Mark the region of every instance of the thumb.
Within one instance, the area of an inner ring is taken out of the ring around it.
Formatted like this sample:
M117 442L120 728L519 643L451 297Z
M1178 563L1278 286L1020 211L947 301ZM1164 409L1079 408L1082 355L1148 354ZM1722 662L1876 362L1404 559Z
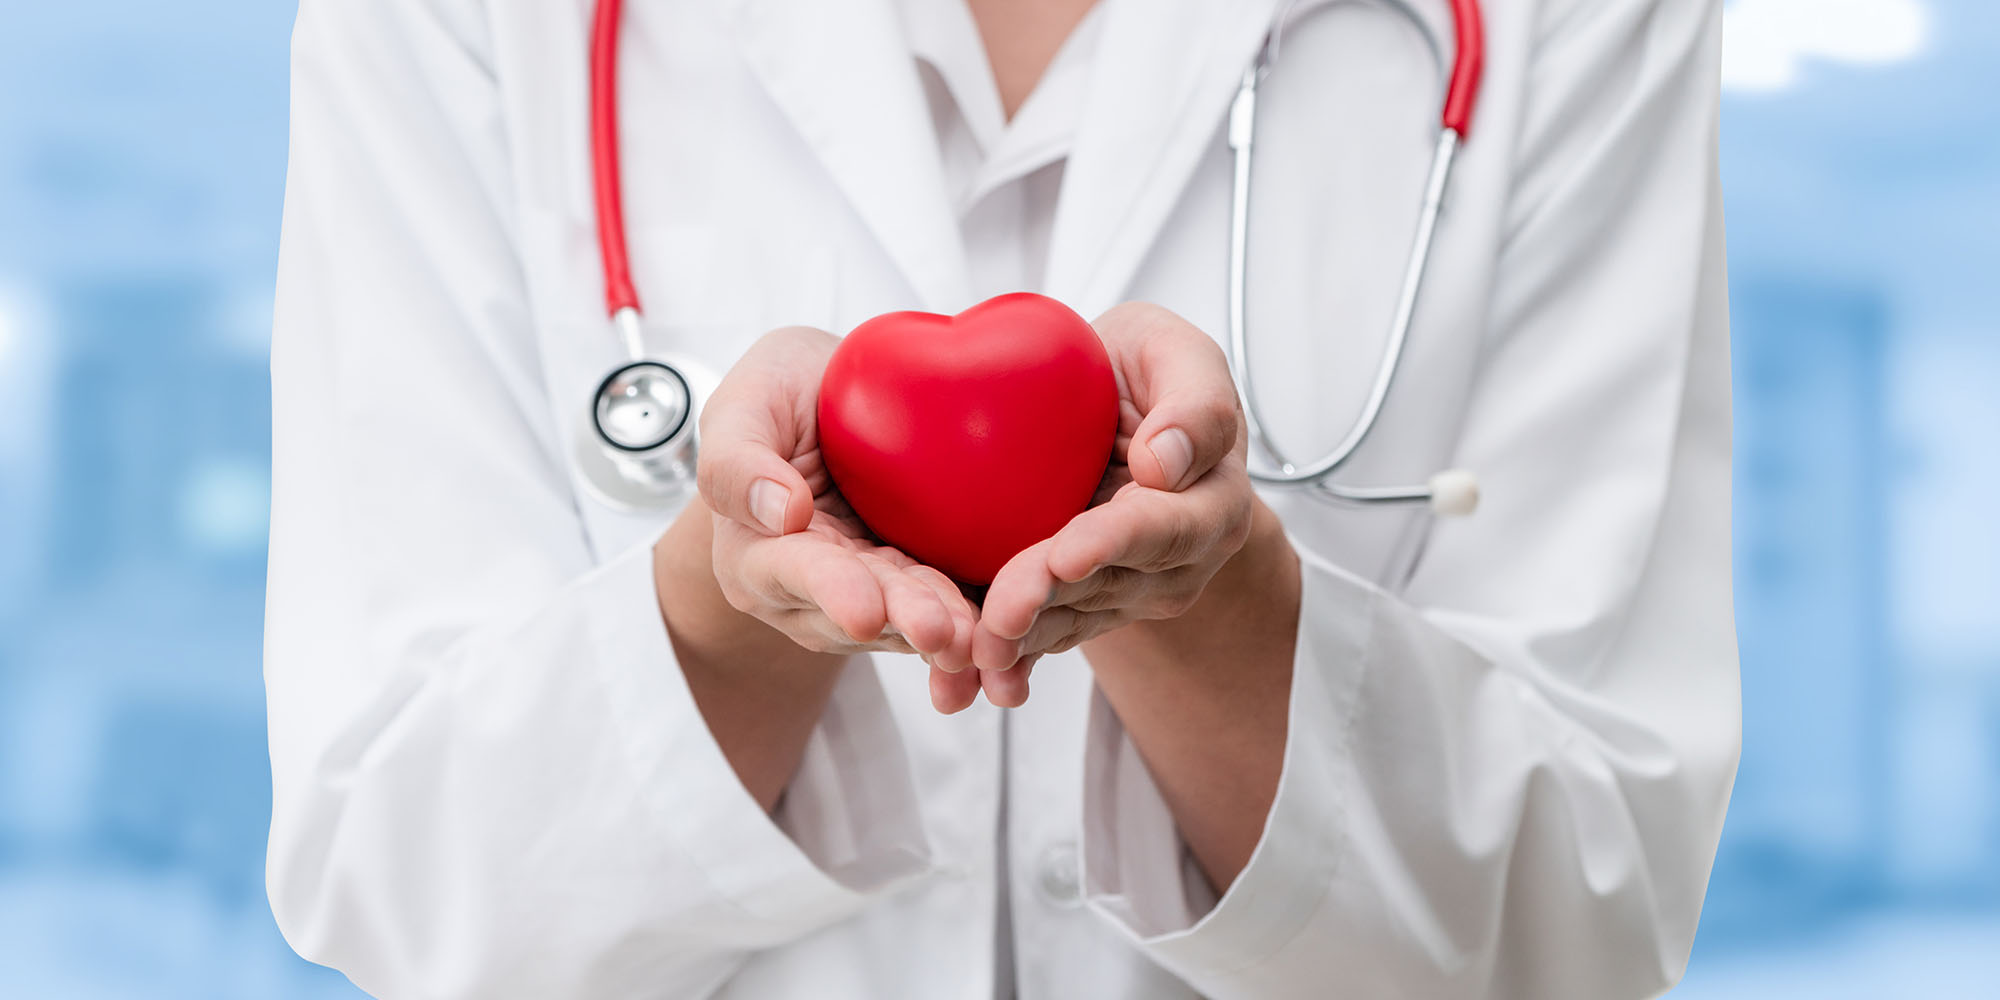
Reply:
M709 403L701 421L696 480L702 500L715 513L772 536L804 530L812 518L813 494L801 473L786 460L791 448L780 449L779 443L786 435L771 409L719 391Z
M1131 439L1126 460L1135 482L1148 488L1171 491L1184 490L1229 456L1243 432L1235 386L1225 356L1210 337L1178 316L1157 307L1121 307L1100 321L1100 331L1109 326L1107 341L1125 341L1114 348L1133 404L1144 417ZM1116 314L1128 308L1137 313L1129 319Z

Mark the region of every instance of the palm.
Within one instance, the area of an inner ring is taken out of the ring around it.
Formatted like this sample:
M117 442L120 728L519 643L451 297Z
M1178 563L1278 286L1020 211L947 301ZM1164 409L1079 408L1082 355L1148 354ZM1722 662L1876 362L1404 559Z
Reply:
M813 493L815 510L801 541L814 541L833 545L857 555L869 555L885 559L900 569L918 565L916 561L896 548L883 544L865 524L840 492L827 469L815 435L808 433L790 462L799 472Z
M898 569L909 569L921 564L900 550L881 543L858 517L837 490L829 486L826 491L815 493L814 512L806 530L794 536L803 544L830 546L852 555L882 559Z

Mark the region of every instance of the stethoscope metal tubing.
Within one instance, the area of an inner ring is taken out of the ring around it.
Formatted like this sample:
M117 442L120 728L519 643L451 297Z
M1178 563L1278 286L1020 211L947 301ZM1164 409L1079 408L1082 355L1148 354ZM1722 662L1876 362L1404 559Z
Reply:
M1251 468L1254 480L1273 485L1305 485L1319 482L1348 461L1379 423L1379 416L1399 369L1427 273L1444 194L1447 189L1459 142L1456 132L1443 130L1434 149L1413 247L1404 271L1396 311L1371 388L1359 415L1343 439L1322 457L1301 468L1287 459L1264 431L1265 422L1254 398L1245 315L1246 307L1248 175L1252 159L1249 142L1239 148L1235 197L1236 215L1231 227L1230 344L1242 403L1251 437L1280 466L1275 472ZM1406 491L1386 491L1400 501Z
M644 360L646 354L643 339L642 317L637 308L628 306L618 309L612 316L613 326L629 358L634 361Z
M1430 264L1443 203L1463 137L1461 122L1470 117L1470 96L1476 96L1480 38L1476 5L1464 1L1454 6L1460 17L1460 50L1453 65L1445 118L1431 155L1416 230L1402 278L1396 308L1370 390L1355 421L1334 448L1302 467L1287 458L1265 430L1268 424L1256 400L1247 332L1249 225L1252 198L1258 85L1273 65L1284 19L1240 80L1228 123L1228 141L1233 154L1228 287L1229 360L1235 373L1240 403L1252 444L1278 466L1271 471L1252 464L1248 472L1255 481L1269 485L1310 487L1332 499L1358 505L1428 503L1441 512L1464 512L1467 504L1476 503L1476 478L1452 469L1419 486L1355 487L1329 482L1328 477L1346 463L1372 434L1400 367ZM1435 39L1412 10L1397 0L1386 1L1416 25L1435 54L1442 56ZM1461 75L1471 80L1468 98L1457 97Z

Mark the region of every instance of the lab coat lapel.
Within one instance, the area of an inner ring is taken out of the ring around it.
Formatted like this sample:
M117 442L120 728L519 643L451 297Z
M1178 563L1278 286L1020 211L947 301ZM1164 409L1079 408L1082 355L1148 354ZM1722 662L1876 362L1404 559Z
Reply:
M736 37L751 68L915 290L922 308L949 313L970 305L970 280L962 242L943 178L935 130L900 23L887 0L725 0Z
M1051 240L1048 291L1089 317L1117 303L1150 249L1205 150L1218 135L1240 76L1264 40L1279 0L1245 0L1227 5L1205 0L1104 0L1107 18L1077 139L1069 160Z

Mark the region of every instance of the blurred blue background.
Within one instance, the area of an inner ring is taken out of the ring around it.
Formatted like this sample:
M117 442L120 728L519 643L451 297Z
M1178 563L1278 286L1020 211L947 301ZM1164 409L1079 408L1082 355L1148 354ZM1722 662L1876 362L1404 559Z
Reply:
M260 888L268 795L259 654L268 478L267 333L285 155L287 2L78 0L10 6L0 38L0 997L355 997L342 978L292 956L274 928ZM2000 494L2000 279L1999 5L1981 0L1737 0L1729 10L1723 152L1731 242L1738 417L1737 584L1746 720L1746 752L1684 998L2000 996L2000 524L1989 511Z

